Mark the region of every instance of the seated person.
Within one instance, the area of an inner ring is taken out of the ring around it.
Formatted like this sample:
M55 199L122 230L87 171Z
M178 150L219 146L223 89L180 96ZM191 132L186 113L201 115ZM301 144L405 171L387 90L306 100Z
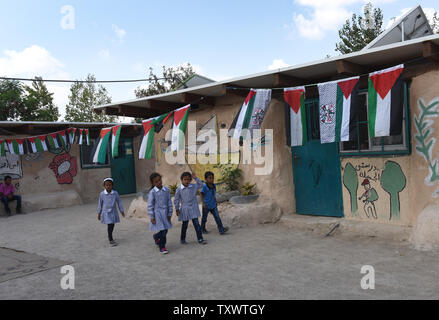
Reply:
M3 203L4 204L7 215L9 216L11 215L11 211L9 207L9 202L16 200L17 201L16 212L17 213L21 213L21 196L17 195L14 195L15 189L11 182L12 182L12 180L10 176L5 176L4 181L4 183L0 185L0 198Z

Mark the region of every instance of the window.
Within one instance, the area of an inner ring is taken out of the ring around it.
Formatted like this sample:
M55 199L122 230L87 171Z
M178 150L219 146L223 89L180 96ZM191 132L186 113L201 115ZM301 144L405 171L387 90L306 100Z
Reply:
M410 154L409 128L408 97L407 95L408 91L408 85L404 83L404 90L405 94L403 112L403 121L402 134L397 136L379 137L371 139L369 135L367 113L368 109L368 94L367 90L361 90L359 94L360 108L359 118L356 126L357 128L357 141L341 142L340 145L340 156L365 155L403 154Z
M85 169L98 168L105 168L110 166L109 157L109 149L111 148L108 148L107 153L105 164L95 163L92 162L93 155L92 152L94 146L97 139L90 138L90 146L86 145L84 140L84 144L80 145L81 168Z

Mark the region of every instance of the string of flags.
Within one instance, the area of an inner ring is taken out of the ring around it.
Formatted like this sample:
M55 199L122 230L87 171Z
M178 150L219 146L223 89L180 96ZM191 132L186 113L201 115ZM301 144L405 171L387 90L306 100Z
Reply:
M357 132L356 127L359 116L360 105L358 95L360 76L317 84L319 93L319 111L320 139L321 143L352 141L357 139ZM400 135L402 131L403 105L404 101L402 74L405 66L402 64L394 67L370 73L368 79L368 106L367 110L369 131L370 138L396 135ZM76 141L81 146L84 142L90 146L90 134L89 129L68 128L64 130L39 136L0 140L0 156L5 156L7 148L11 154L19 155L47 151L49 147L54 148L66 147L67 143L72 144ZM184 148L184 134L186 130L190 108L189 104L178 109L153 118L142 121L143 136L139 152L139 159L151 159L155 136L173 115L172 130L171 151L176 151ZM248 132L252 138L254 129L260 129L271 102L272 89L251 89L230 127L228 137L245 138ZM306 86L300 86L289 88L284 88L285 112L285 123L287 135L287 144L292 147L304 145L307 140L307 127L305 107ZM92 152L94 163L105 163L110 140L112 158L118 157L118 147L122 124L111 127L101 129L98 139L94 145Z
M66 148L68 143L73 144L76 140L78 144L83 145L83 138L85 134L85 140L87 145L90 145L90 136L89 129L68 128L68 129L42 135L22 138L4 139L0 139L0 156L5 157L8 150L10 154L20 155L48 151L49 148L53 149L57 149L62 147Z

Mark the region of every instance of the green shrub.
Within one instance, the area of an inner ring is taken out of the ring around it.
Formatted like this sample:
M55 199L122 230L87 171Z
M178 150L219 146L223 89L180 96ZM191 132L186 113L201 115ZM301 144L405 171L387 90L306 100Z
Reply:
M242 187L242 191L241 194L244 195L254 195L255 193L256 184L250 184L250 182L246 182Z
M170 194L173 195L174 195L178 187L178 183L174 183L176 184L172 184L168 186L170 190Z

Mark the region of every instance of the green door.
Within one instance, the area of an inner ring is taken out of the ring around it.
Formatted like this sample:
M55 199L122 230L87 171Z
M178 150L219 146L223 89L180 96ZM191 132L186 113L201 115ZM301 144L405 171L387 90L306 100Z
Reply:
M111 170L112 176L114 180L114 188L120 195L136 193L135 166L134 158L133 139L131 138L124 138L120 137L119 142L119 157L111 159Z
M297 214L339 217L343 217L343 208L341 178L341 170L340 159L338 151L338 143L320 144L319 107L319 103L318 99L306 100L307 128L307 136L308 140L306 145L292 148L296 209Z

